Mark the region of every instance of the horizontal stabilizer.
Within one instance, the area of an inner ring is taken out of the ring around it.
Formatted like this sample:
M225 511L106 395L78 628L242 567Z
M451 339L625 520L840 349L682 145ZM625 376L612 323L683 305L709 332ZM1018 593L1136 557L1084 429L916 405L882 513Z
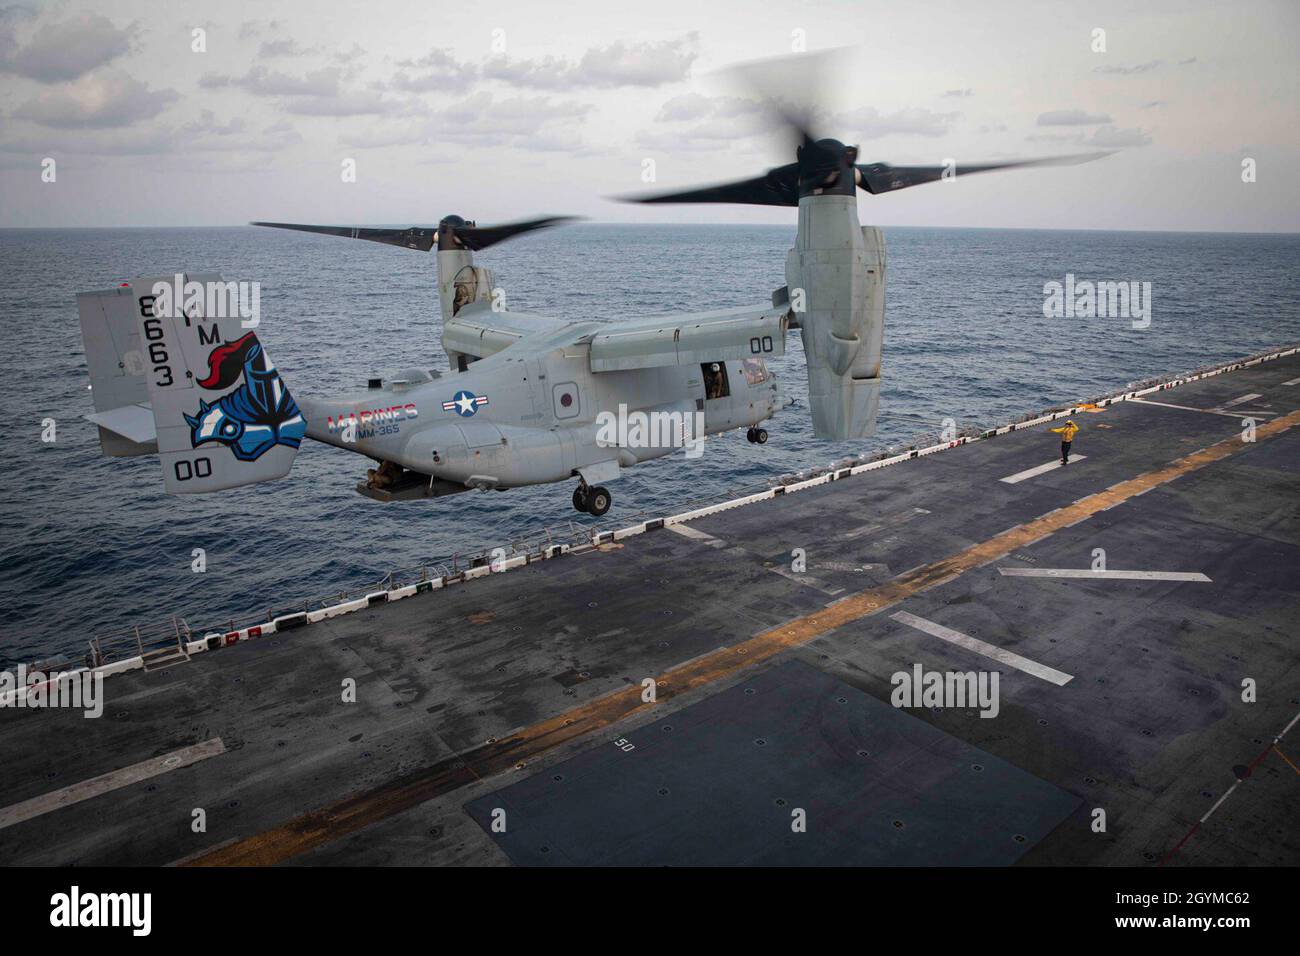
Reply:
M157 436L152 409L147 403L124 406L104 412L97 412L84 416L90 421L99 426L138 444L146 444L156 442Z

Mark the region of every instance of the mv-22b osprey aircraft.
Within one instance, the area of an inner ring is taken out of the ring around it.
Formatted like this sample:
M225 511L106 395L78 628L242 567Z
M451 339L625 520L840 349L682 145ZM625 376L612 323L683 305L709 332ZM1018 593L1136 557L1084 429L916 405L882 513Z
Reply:
M220 286L219 277L194 275L139 280L114 290L79 295L81 322L103 452L113 456L159 453L167 492L209 492L286 476L304 436L377 461L357 491L385 502L575 480L574 508L600 517L613 501L605 485L627 468L728 430L746 428L750 442L766 442L764 424L783 404L766 359L785 355L786 333L799 329L806 357L810 407L816 438L839 441L872 435L878 409L887 263L882 232L858 222L856 189L875 195L942 179L951 166L859 165L856 147L811 135L798 118L785 117L799 137L794 161L752 179L664 195L633 197L638 202L725 202L798 207L798 232L786 262L787 285L756 306L601 323L500 310L493 274L474 262L473 253L512 236L565 221L551 217L486 229L451 215L434 227L387 229L260 222L255 224L374 241L426 252L436 248L444 348L451 363L447 372L413 370L370 382L366 390L324 398L293 397L256 334L237 315L221 316L202 295L182 296L183 280L205 290ZM1092 155L963 166L961 175L1012 167L1081 162Z

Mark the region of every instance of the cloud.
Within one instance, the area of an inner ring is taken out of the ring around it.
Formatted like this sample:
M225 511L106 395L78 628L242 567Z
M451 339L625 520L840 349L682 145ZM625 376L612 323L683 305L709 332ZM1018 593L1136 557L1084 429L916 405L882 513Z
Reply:
M241 23L238 33L238 38L242 40L254 39L265 33L273 33L278 31L283 25L282 21L274 20L254 20Z
M144 130L78 130L75 134L63 132L40 136L6 140L0 147L0 152L59 157L63 155L130 156L149 156L165 154L173 151L177 138L173 130L162 128L153 128Z
M836 115L832 120L834 127L850 133L859 140L873 139L890 135L918 135L934 137L945 135L960 114L956 112L939 113L919 108L904 109L893 113L885 114L873 107L866 107Z
M1025 137L1026 142L1069 143L1082 144L1084 141L1084 134L1080 132L1076 133L1046 133L1032 134Z
M342 89L341 80L346 75L342 68L335 66L325 67L299 75L293 75L256 65L241 77L215 74L206 74L200 78L199 86L210 89L233 87L240 88L256 96L284 98L283 109L287 112L299 115L343 117L348 116L390 114L406 111L410 107L399 101L385 98L378 90L354 91Z
M217 122L215 114L212 110L202 109L198 118L182 127L182 132L189 136L204 135L216 135L220 136L233 135L242 132L246 125L245 120L241 117L235 117L224 124Z
M482 67L483 77L527 88L557 90L583 88L656 87L685 79L698 55L698 34L693 32L675 40L628 43L619 41L604 47L592 47L575 63L569 59L551 56L530 60L512 60L502 57L491 58Z
M349 116L390 114L404 111L408 108L398 101L385 98L379 92L367 91L344 91L332 96L297 97L289 100L284 107L285 111L297 115L342 117Z
M373 148L389 148L398 146L434 144L432 131L428 123L419 123L402 122L373 124L366 128L358 128L352 123L344 128L338 140L341 145L350 148L368 149Z
M479 70L475 65L458 61L448 50L432 50L421 58L399 61L398 66L403 68L394 77L390 85L397 90L414 93L436 91L464 92L477 78ZM410 69L419 70L416 74L407 73Z
M24 45L18 44L13 33L13 23L23 15L9 7L0 18L0 71L14 73L42 83L56 83L77 79L129 52L132 47L130 29L117 27L102 15L84 15L75 19L41 26Z
M554 101L546 97L515 97L497 100L491 93L481 92L430 113L422 119L409 117L400 121L380 121L363 128L347 128L339 137L340 145L352 148L368 148L422 145L433 147L444 147L455 144L473 147L507 146L535 151L554 151L582 146L574 129L592 108L589 104Z
M1155 69L1160 66L1162 61L1154 60L1131 66L1105 66L1095 67L1093 72L1102 74L1129 75L1145 73Z
M261 58L290 57L296 57L313 54L319 51L317 47L304 48L291 38L280 38L265 41L260 45L257 56Z
M1091 114L1079 109L1068 109L1045 112L1039 115L1036 122L1037 126L1074 126L1104 124L1113 122L1108 114Z
M295 76L256 65L241 77L213 74L205 74L200 78L199 85L205 88L239 87L255 95L264 96L336 96L339 92L339 83L343 72L337 67L325 67L301 76Z
M716 149L720 141L733 142L772 132L774 121L768 109L758 102L738 97L709 97L691 92L666 100L655 119L668 127L639 132L636 138L637 145L647 149L668 151Z
M365 55L365 51L358 43L354 42L349 50L338 50L330 56L335 62L344 63L349 63Z
M714 108L714 102L709 97L696 93L688 93L672 98L664 103L656 117L656 121L663 122L689 121L703 118L711 113Z
M656 122L680 122L707 118L711 120L724 120L752 116L768 116L767 108L755 101L737 97L709 97L694 93L687 93L670 99L664 103L656 117Z
M1119 129L1113 126L1106 126L1097 130L1085 141L1091 145L1109 148L1142 146L1150 144L1152 140L1149 134L1138 128Z
M583 120L592 108L590 104L553 101L546 97L519 97L497 100L490 93L482 92L436 112L431 119L430 136L441 142L455 142L470 145L511 145L529 149L533 140L542 141L540 134L544 131L551 132L555 126L562 125L569 129Z
M174 89L149 90L145 84L119 71L108 71L84 77L73 83L42 93L16 110L14 116L32 121L47 127L66 129L120 127L153 118L179 96Z
M267 125L255 132L248 132L248 124L242 117L236 117L223 124L217 122L211 111L203 110L198 120L184 126L177 137L178 151L243 152L251 153L268 152L278 152L303 142L302 138L290 123L283 121Z

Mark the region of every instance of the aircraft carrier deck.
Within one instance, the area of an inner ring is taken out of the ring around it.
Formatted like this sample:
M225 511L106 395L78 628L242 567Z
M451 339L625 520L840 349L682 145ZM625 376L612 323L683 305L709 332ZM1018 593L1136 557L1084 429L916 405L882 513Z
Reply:
M849 472L685 520L659 521L573 552L286 630L286 625L171 665L110 675L100 720L73 710L0 708L0 862L7 864L473 864L1294 865L1300 862L1300 731L1286 736L1300 713L1300 354L1290 353L1073 415L1082 427L1069 467L1055 467L1058 444L1048 421L882 467ZM998 672L998 714L981 718L978 707L892 707L895 673ZM342 702L346 679L356 680L356 703ZM1258 422L1253 442L1243 440L1244 418ZM1095 549L1104 549L1107 573L1094 572ZM644 701L646 678L657 680L655 701ZM806 571L793 569L795 548L806 553Z

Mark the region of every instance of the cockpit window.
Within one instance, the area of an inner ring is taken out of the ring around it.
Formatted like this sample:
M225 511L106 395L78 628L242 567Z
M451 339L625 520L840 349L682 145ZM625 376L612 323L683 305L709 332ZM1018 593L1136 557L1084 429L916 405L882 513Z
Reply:
M742 361L743 371L748 385L753 386L761 384L768 379L769 375L763 360L755 358L747 358Z

